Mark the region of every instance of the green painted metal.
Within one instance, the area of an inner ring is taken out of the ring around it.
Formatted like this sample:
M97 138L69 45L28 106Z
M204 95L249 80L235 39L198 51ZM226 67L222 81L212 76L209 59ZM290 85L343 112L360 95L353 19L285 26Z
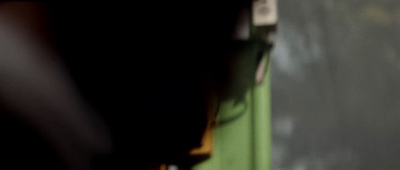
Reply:
M215 127L214 136L214 152L210 159L196 165L193 169L196 170L271 170L271 154L270 105L270 86L269 71L265 75L264 84L256 85L248 89L245 96L245 99L238 104L235 104L234 100L223 101L220 107L219 120L225 120L234 117L239 117L231 121Z

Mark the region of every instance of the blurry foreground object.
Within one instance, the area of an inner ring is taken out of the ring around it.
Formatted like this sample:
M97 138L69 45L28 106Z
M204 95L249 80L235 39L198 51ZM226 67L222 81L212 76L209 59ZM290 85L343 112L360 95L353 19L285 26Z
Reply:
M214 110L224 106L223 102L232 100L235 105L245 104L244 110L240 119L245 119L246 123L235 127L241 135L231 141L241 142L239 138L246 138L247 130L251 130L254 145L250 145L252 149L262 148L262 156L247 157L249 160L268 159L268 133L263 133L268 129L268 79L264 80L264 69L268 64L265 58L270 43L268 39L270 30L249 25L251 1L230 1L224 2L202 1L196 3L189 8L178 8L179 2L160 2L157 7L152 8L153 13L142 14L138 8L148 5L142 2L133 6L107 3L62 3L6 2L0 4L0 114L11 121L4 125L4 138L10 139L8 144L6 139L3 146L14 145L0 156L8 159L4 163L16 168L39 167L58 169L141 169L159 164L174 164L191 166L199 161L189 155L204 154L207 158L211 153L212 145L219 150L220 146L232 147L232 144L211 144L205 153L192 150L205 145L203 136L208 136L208 143L213 137L206 129L210 130L215 120ZM254 95L256 79L260 84L260 94ZM259 101L262 114L253 114ZM225 109L221 108L219 118L224 116ZM221 128L223 123L220 118L217 122ZM240 155L240 151L231 150ZM226 135L234 131L228 130ZM237 29L241 25L244 29Z

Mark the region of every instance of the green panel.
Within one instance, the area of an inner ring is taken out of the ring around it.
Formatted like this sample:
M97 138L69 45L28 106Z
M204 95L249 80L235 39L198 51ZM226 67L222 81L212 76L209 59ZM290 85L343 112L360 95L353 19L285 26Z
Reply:
M271 170L271 147L272 143L271 136L270 105L270 88L269 75L268 73L264 83L265 84L255 87L253 95L254 111L253 113L254 117L254 130L253 128L254 134L254 149L255 147L254 156L254 161L255 165L254 166L256 170Z
M250 89L246 92L245 100L234 106L234 101L225 101L221 103L219 117L220 120L225 120L236 116L243 113L240 117L234 120L215 127L214 136L214 152L211 158L197 165L192 169L197 170L270 170L271 166L270 151L271 153L270 110L270 89L269 74L266 74L265 82Z

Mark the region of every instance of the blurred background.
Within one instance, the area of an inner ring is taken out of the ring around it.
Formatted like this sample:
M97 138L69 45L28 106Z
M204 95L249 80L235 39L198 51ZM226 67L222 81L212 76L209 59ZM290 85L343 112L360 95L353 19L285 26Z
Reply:
M329 0L280 0L278 4L279 12L279 21L275 47L272 53L270 69L272 89L271 93L272 119L272 169L277 170L389 170L400 169L400 165L397 160L400 155L400 114L400 60L399 55L400 2L387 0L382 1L370 0L333 1Z

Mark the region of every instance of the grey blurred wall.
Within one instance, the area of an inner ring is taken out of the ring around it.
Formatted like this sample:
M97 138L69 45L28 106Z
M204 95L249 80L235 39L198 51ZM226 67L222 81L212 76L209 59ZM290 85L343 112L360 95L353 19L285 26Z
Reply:
M279 0L279 22L277 38L271 61L273 144L273 170L400 170L400 118L400 1L388 0Z

